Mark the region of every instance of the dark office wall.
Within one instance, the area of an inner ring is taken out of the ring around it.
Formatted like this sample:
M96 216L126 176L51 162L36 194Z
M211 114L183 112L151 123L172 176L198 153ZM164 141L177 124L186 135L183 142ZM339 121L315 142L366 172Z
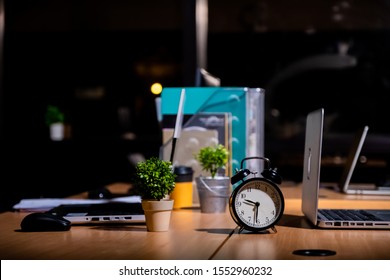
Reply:
M1 166L5 166L6 162L4 155L5 148L4 141L4 132L5 134L4 127L4 99L3 76L3 50L4 28L4 1L0 0L0 162ZM0 176L0 189L3 193L0 198L0 212L7 208L8 201L7 192L3 190L8 187L6 185L6 180L4 176Z
M6 1L6 26L4 44L4 92L1 96L2 143L1 147L3 168L1 179L1 209L7 209L21 197L51 197L64 196L99 187L118 181L130 182L133 170L127 157L132 153L141 153L146 157L158 155L161 137L157 119L154 98L148 89L151 83L157 81L173 85L180 79L181 71L178 61L181 57L182 39L181 30L171 24L176 19L166 14L173 14L170 9L176 9L178 5L170 5L158 8L164 14L156 13L156 9L146 14L144 4L134 4L130 10L127 1L117 1L103 8L103 2L77 1ZM43 120L47 104L58 105L65 113L67 123L71 129L70 138L60 142L50 142L48 128ZM139 22L141 13L144 20L147 15L151 18L142 25L135 26L131 23L120 28L120 21ZM129 116L128 122L120 123L118 112L120 108L128 110ZM135 135L135 139L122 138L125 133ZM101 89L102 95L96 94Z
M131 152L143 152L147 156L156 152L161 141L154 106L154 97L149 94L150 82L162 81L164 86L191 86L196 58L193 18L195 0L145 1L62 0L52 1L5 0L4 69L4 92L2 96L2 133L5 168L3 177L16 184L9 197L63 195L102 185L113 180L128 180L126 155ZM352 104L343 115L363 103L363 114L334 123L341 126L335 132L346 130L351 132L364 121L368 120L372 128L370 132L388 134L388 126L379 125L374 121L381 120L387 110L382 109L389 103L389 9L387 1L332 2L328 1L252 1L219 0L209 2L208 71L221 78L223 86L244 86L268 88L270 81L288 66L310 55L339 54L338 43L349 42L348 54L358 57L358 67L337 72L319 72L300 75L273 88L273 106L280 111L282 117L275 130L286 132L295 127L302 129L302 116L311 108L325 104L327 112L332 113L346 104ZM48 102L58 104L66 113L72 128L72 140L53 144L48 138L48 129L42 120ZM301 152L302 142L292 138L276 138L266 142L269 147L266 152L284 162L286 152L293 151L292 158ZM118 121L117 111L120 106L130 109L131 121L123 127ZM134 132L140 141L121 142L122 132ZM94 98L86 93L104 88L104 97ZM316 95L315 102L301 102L305 96ZM373 145L386 149L385 145ZM377 98L365 100L373 95ZM335 101L334 95L341 97Z
M3 0L0 0L0 139L2 139L3 135L3 93L3 49L4 29L4 4Z

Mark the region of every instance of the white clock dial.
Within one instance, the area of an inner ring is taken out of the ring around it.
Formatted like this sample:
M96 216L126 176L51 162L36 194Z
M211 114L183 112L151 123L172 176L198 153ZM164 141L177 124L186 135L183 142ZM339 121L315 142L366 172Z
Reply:
M237 220L246 225L247 228L252 229L264 229L271 226L277 222L282 214L284 206L282 195L278 188L266 181L258 179L259 180L250 180L239 187L239 188L235 194L231 205Z

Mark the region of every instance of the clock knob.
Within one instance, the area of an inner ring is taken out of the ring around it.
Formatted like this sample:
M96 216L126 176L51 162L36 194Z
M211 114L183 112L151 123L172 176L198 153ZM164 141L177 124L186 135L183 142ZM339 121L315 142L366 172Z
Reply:
M268 179L277 184L281 184L282 182L282 177L277 173L276 168L272 169L272 168L268 169L265 169L261 174L264 178Z

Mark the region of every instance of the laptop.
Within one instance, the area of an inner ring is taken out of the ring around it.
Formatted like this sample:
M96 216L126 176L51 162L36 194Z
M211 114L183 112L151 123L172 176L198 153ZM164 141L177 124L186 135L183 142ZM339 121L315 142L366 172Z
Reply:
M311 223L316 226L322 228L355 229L390 229L390 210L374 210L352 209L318 209L318 205L320 181L320 172L323 132L324 108L308 113L306 121L306 127L305 144L303 168L302 189L302 211Z
M350 183L354 171L357 163L359 159L362 148L366 138L369 127L365 125L356 135L346 160L346 164L344 166L343 172L339 182L338 186L341 192L348 194L378 195L390 195L390 186L379 186L375 184L370 184L366 183L360 184Z
M90 204L62 204L48 211L48 213L62 217L68 220L73 224L110 223L145 223L145 216L140 202L129 203L125 202L106 202L108 203Z

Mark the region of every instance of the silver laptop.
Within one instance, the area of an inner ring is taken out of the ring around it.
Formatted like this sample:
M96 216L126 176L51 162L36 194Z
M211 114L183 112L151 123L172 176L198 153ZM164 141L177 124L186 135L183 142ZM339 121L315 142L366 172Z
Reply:
M306 122L306 128L304 156L302 185L302 211L309 221L318 227L324 228L367 229L390 229L390 210L374 210L352 209L318 209L318 205L320 181L320 173L323 131L324 109L322 108L308 114Z
M354 140L346 160L341 178L338 185L340 189L343 193L350 194L378 195L390 195L390 186L379 186L374 183L371 184L367 183L358 184L354 183L351 183L351 179L360 156L363 145L364 144L369 127L365 125L355 136Z
M145 216L140 202L131 203L123 202L107 202L109 203L87 204L65 204L55 207L47 212L54 215L63 217L68 220L73 224L117 223L145 223Z

